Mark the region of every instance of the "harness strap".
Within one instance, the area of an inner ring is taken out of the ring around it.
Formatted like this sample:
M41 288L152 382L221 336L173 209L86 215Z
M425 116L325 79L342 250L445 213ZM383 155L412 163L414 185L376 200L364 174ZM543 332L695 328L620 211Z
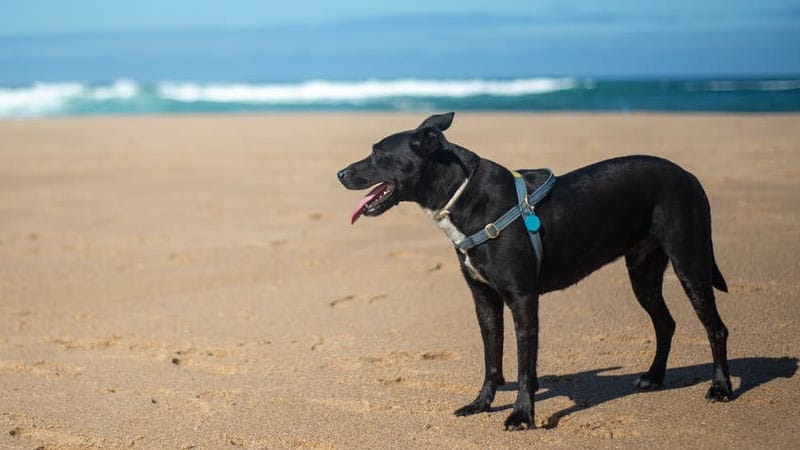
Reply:
M527 198L527 187L524 179L517 171L511 172L514 176L517 195L520 206L522 218L525 223L532 246L534 250L534 254L536 259L536 271L537 277L540 270L541 262L543 256L542 243L541 238L538 232L539 226L539 220L534 211L536 203ZM533 218L537 224L534 230L528 225L530 216L534 216Z
M555 182L555 177L552 172L548 170L549 174L545 182L540 186L528 197L527 188L524 177L516 171L512 172L519 203L510 209L494 222L488 224L481 230L456 243L456 247L464 253L468 250L489 240L499 237L501 231L522 215L537 261L536 267L537 275L540 267L543 252L541 238L538 232L539 228L539 220L535 213L535 205L549 193Z

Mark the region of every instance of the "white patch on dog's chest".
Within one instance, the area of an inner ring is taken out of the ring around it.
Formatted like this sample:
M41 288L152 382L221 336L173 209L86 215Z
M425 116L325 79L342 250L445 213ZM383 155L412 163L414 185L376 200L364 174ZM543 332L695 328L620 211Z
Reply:
M451 241L455 243L460 242L467 237L459 230L457 228L447 216L440 220L436 220L434 217L435 212L427 208L423 208L426 214L433 220L437 227L441 229Z
M425 212L453 243L459 242L465 239L466 237L452 222L447 216L440 220L436 220L434 217L435 212L426 208L422 208ZM473 279L488 284L488 282L473 265L468 255L465 255L464 265Z

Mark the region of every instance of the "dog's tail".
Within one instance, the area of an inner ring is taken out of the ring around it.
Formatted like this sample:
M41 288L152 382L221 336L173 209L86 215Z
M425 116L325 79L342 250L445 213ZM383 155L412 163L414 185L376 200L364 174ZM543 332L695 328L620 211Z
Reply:
M713 287L723 292L727 293L728 289L727 284L717 265L715 260L712 260L713 264L713 268L712 283Z

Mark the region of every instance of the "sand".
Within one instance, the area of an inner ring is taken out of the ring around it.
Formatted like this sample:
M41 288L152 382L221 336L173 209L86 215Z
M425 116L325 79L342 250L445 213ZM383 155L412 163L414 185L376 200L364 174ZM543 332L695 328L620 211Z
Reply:
M634 300L622 261L609 265L570 289L546 295L541 302L540 390L536 396L536 430L505 433L502 425L516 394L510 389L498 392L493 412L458 419L451 411L473 399L483 378L482 346L472 304L451 245L416 205L402 204L378 219L364 218L351 227L347 217L361 195L340 187L334 172L368 153L371 144L390 132L416 127L424 114L291 114L26 120L0 123L0 448L532 448L678 448L796 448L800 439L800 378L796 375L800 345L800 115L510 114L458 114L448 137L486 157L514 168L550 167L559 173L611 156L644 153L670 158L696 174L705 185L712 207L716 256L731 293L717 295L720 312L730 329L729 354L736 400L720 405L703 399L710 380L710 353L705 333L669 268L664 293L677 324L664 390L638 393L632 386L635 376L649 366L655 339L647 316ZM506 313L506 378L516 380L513 328Z

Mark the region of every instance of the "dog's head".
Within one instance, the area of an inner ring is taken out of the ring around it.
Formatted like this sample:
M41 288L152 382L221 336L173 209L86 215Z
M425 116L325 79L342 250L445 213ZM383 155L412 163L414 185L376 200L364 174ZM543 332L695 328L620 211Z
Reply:
M373 145L371 154L364 159L351 164L337 174L340 181L348 189L359 190L375 186L358 204L351 217L352 224L362 215L377 216L383 213L401 201L418 201L424 176L432 163L465 165L454 153L455 147L446 140L443 134L451 125L454 113L429 116L417 129L389 135Z

